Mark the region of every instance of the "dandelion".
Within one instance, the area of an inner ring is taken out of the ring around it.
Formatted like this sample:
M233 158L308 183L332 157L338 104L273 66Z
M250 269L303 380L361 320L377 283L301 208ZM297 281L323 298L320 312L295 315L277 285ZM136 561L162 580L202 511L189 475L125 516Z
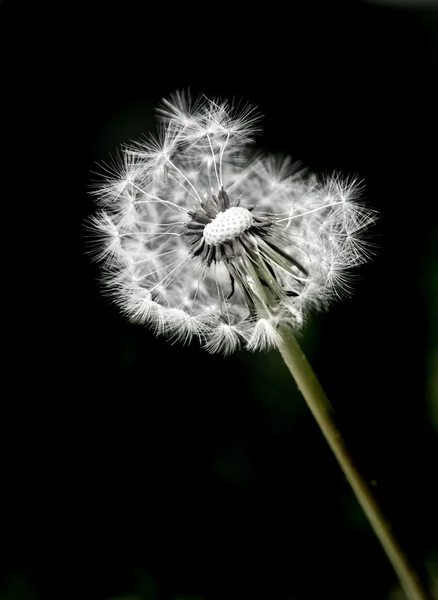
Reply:
M156 333L187 344L196 337L207 351L227 355L243 347L250 351L279 349L368 518L411 600L427 597L387 525L365 481L353 465L332 415L331 406L294 336L313 312L328 307L331 302L350 293L353 271L372 256L372 247L364 235L376 219L376 213L360 201L361 184L354 178L344 178L337 174L319 179L287 157L266 156L253 151L252 141L259 128L260 117L253 105L234 105L226 100L201 98L193 102L188 93L177 92L159 106L159 133L122 148L117 158L104 167L105 175L93 191L100 210L87 222L92 234L91 255L100 263L104 288L132 321L150 326Z
M177 93L160 107L160 134L123 148L120 157L109 166L107 176L94 191L101 210L92 219L91 225L95 233L95 256L103 265L103 283L125 314L135 321L152 327L156 332L184 342L196 337L209 352L231 353L242 346L252 351L263 350L279 345L279 324L290 325L296 332L314 310L327 307L331 301L349 292L349 273L369 256L370 249L361 234L375 221L375 213L358 202L360 187L355 180L334 176L318 181L288 158L253 155L251 143L260 119L252 106L235 107L226 101L205 99L192 103L187 94Z

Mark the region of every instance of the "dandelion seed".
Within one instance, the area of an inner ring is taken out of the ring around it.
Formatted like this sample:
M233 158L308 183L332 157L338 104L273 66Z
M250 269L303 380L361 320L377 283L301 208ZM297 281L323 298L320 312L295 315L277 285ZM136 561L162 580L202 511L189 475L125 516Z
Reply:
M103 180L93 192L101 209L88 222L93 235L93 256L103 264L105 287L126 315L134 321L149 325L158 333L183 342L198 338L208 351L229 354L242 346L252 351L263 350L277 345L280 339L279 324L287 324L296 332L312 311L326 307L331 301L348 293L350 269L368 259L372 251L362 234L375 221L375 213L358 202L360 186L354 179L342 179L338 174L319 181L288 157L253 156L250 144L259 128L259 117L252 105L236 106L227 101L203 98L193 101L187 92L177 92L159 107L160 125L156 137L151 135L132 145L123 147L120 155L105 171Z

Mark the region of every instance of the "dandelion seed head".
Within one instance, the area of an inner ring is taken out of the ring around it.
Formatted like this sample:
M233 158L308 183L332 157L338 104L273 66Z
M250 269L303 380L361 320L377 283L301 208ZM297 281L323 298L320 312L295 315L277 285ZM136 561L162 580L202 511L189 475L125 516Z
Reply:
M159 131L123 148L114 161L103 166L103 176L92 192L99 208L88 222L91 243L90 254L102 267L101 281L106 292L132 322L146 324L157 334L185 344L197 338L208 352L229 354L243 347L251 351L268 350L280 343L279 325L284 322L297 331L312 312L325 308L333 301L351 292L351 269L372 257L373 248L363 235L376 219L376 214L359 201L361 184L353 178L344 178L338 174L319 179L286 156L253 156L250 145L259 129L259 116L254 107L219 99L191 98L188 92L176 92L158 108Z

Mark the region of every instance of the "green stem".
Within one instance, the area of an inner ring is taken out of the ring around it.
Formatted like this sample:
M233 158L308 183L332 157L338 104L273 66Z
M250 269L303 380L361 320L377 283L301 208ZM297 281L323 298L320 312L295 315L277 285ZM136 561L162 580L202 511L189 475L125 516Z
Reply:
M373 529L394 569L409 600L429 600L429 596L423 587L417 575L391 532L390 525L385 519L368 486L354 465L348 453L343 439L333 420L333 412L330 404L319 382L295 338L288 328L284 327L281 330L283 340L279 347L282 356L288 368L295 380L320 428L353 490Z

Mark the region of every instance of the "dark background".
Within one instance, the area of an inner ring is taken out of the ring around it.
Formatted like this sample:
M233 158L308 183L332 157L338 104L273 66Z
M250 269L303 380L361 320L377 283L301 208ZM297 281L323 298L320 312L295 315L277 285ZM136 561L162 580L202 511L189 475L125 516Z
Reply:
M127 323L100 294L96 268L85 255L83 222L94 210L89 188L93 171L117 146L154 128L154 106L173 91L189 87L194 94L242 98L258 106L264 115L259 148L291 155L319 174L336 170L365 179L365 199L382 214L372 240L380 247L374 261L359 270L353 296L313 319L300 341L330 398L355 460L372 487L398 538L424 580L438 575L438 391L437 188L438 24L437 7L353 2L266 4L190 3L33 3L5 0L0 6L3 75L4 129L12 129L11 143L5 141L3 196L16 221L4 219L4 262L16 277L7 281L4 349L7 355L1 424L0 600L34 600L73 598L140 600L242 600L259 598L281 600L398 598L395 575L304 402L276 352L254 355L242 352L227 359L207 354L195 345L185 348L154 337L147 329Z

